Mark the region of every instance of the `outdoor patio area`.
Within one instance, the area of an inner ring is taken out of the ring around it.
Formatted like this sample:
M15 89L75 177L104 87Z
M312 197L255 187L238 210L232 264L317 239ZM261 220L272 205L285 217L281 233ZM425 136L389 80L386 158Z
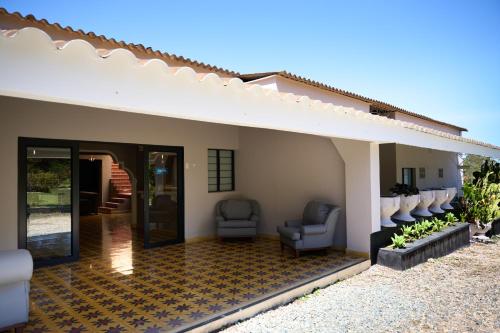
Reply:
M167 246L145 250L124 216L108 216L82 217L81 243L82 247L81 258L78 262L36 269L32 280L30 320L26 332L122 332L126 331L147 332L179 331L198 326L260 301L365 261L333 250L307 253L295 259L290 251L281 252L278 240L260 238L255 242L244 240L222 242L213 240Z

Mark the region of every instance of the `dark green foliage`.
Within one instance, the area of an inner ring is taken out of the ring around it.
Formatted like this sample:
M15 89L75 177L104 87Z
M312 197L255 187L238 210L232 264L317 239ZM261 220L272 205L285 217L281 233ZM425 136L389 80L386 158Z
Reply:
M487 175L489 183L498 184L500 183L500 163L494 161L486 159L481 165L480 170L472 172L473 178L472 182L475 186L481 179L482 181Z
M414 187L410 187L409 185L405 184L396 183L390 190L392 192L396 194L401 195L409 196L419 194L419 192L418 188Z

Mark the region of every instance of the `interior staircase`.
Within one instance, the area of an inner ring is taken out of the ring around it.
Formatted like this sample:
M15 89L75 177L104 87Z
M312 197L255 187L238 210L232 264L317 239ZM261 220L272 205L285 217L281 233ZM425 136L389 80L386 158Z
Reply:
M125 170L121 169L118 163L113 163L112 166L110 184L109 201L105 202L104 206L99 207L99 213L106 214L126 213L130 211L130 206L132 190L132 185L128 174Z

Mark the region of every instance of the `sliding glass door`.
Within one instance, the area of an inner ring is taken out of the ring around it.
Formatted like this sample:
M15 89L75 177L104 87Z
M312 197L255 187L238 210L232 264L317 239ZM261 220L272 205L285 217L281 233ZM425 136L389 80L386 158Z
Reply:
M166 147L146 146L144 150L144 168L145 172L144 183L144 207L145 227L144 238L145 248L180 242L184 241L184 200L183 185L184 181L183 154L183 147Z
M19 138L19 247L28 249L31 253L37 266L76 260L79 254L77 225L78 221L78 144L70 141Z

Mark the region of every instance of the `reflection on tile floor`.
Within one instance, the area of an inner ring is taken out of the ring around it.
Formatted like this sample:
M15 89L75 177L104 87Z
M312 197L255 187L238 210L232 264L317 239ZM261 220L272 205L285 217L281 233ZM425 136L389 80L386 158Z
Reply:
M245 241L208 241L167 246L154 249L144 250L132 235L130 224L125 222L124 217L110 216L104 218L94 217L82 222L82 258L78 262L36 269L32 280L30 320L26 332L162 332L186 328L300 283L356 263L362 260L331 251L326 256L323 252L306 254L296 259L289 253L281 254L278 240L259 239L255 242Z

